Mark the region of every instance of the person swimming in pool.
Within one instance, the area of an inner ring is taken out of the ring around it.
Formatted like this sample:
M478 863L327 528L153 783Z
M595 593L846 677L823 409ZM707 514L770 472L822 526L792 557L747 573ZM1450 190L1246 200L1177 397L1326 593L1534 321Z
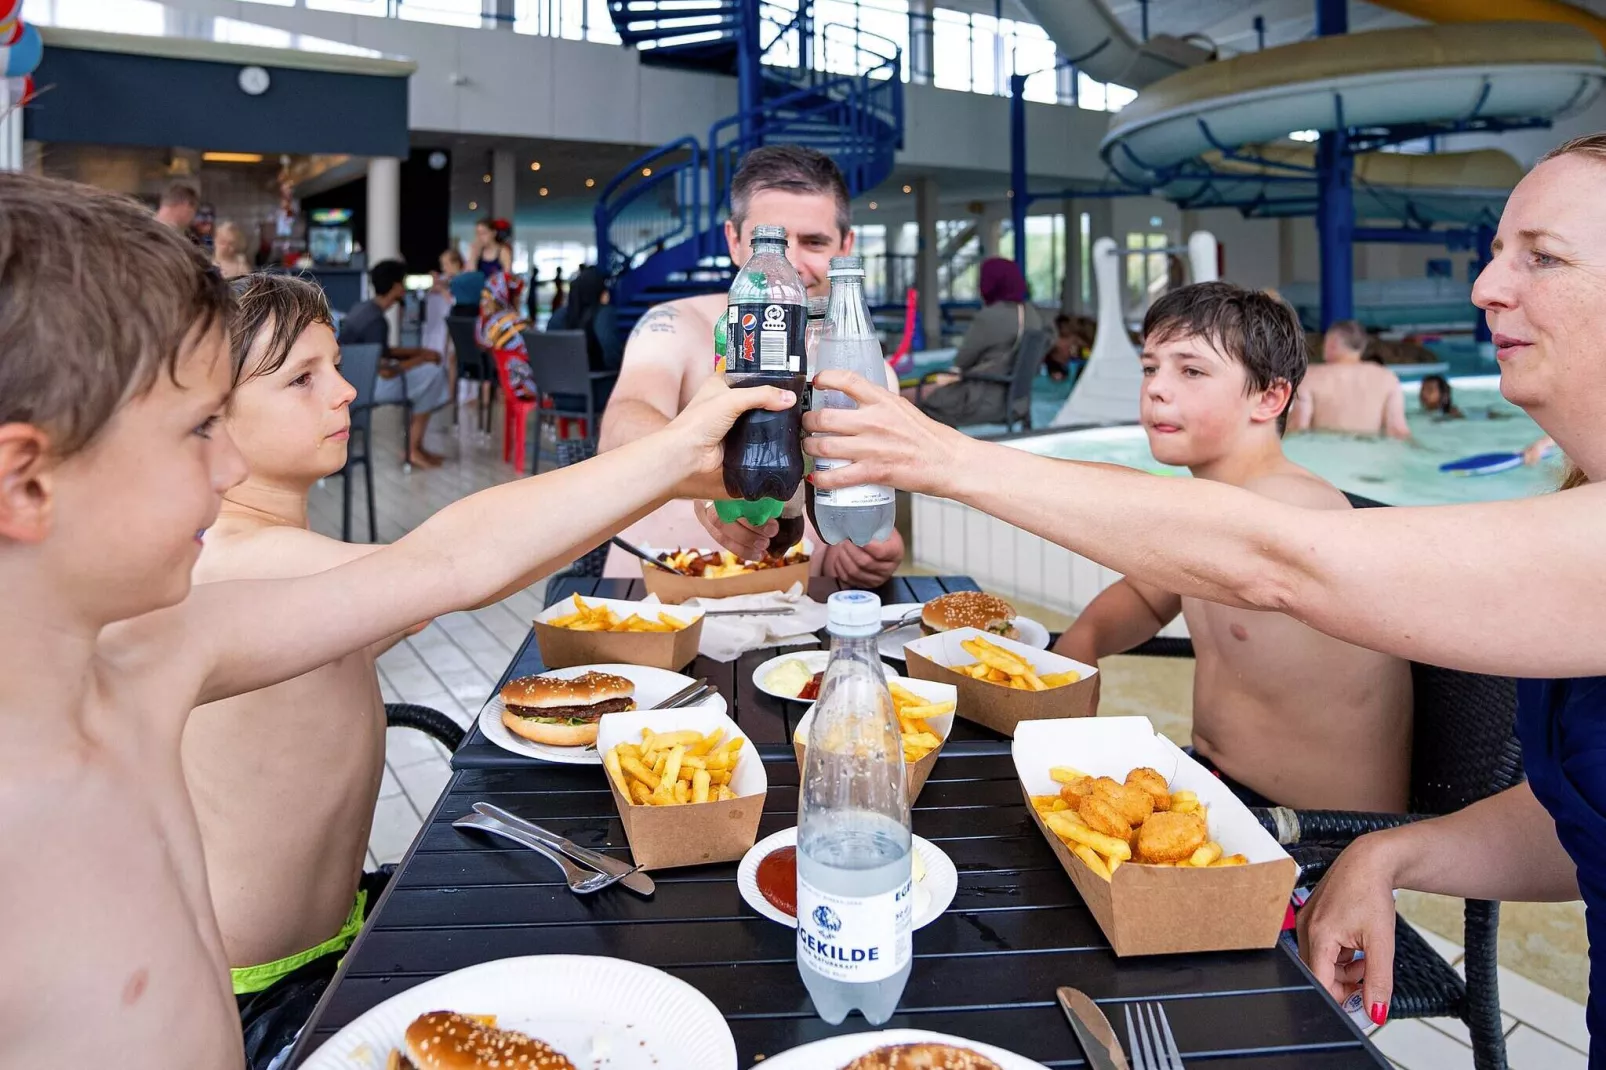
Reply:
M1465 415L1452 401L1452 389L1449 383L1442 375L1430 374L1421 379L1419 396L1422 411L1434 414L1436 419L1462 419Z

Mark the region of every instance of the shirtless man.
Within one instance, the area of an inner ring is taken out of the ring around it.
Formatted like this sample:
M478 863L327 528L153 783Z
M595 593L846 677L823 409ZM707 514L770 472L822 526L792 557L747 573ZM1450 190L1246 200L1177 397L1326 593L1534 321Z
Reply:
M1404 439L1411 438L1406 420L1403 393L1398 377L1384 366L1361 360L1367 343L1364 329L1354 319L1334 323L1323 337L1323 363L1310 366L1302 388L1294 399L1288 421L1289 430L1327 430Z
M829 157L810 149L779 144L752 151L745 157L732 185L732 215L724 227L733 264L746 263L753 225L781 225L788 231L788 255L812 297L829 293L829 258L851 254L853 246L848 193L841 172ZM653 308L638 322L627 342L621 372L604 416L598 449L608 451L663 427L714 373L713 330L728 304L724 294L710 294L670 301ZM709 537L746 560L758 559L778 528L773 520L758 530L742 521L727 525L719 520L710 499L729 497L718 474L696 490L697 501L673 501L625 533L630 542L662 548L707 546ZM827 547L809 525L807 536L816 548L810 570L864 588L876 588L892 576L903 560L904 544L896 530L887 540L861 548L849 542ZM613 547L606 566L608 575L639 576L640 563ZM888 368L888 383L896 390L896 377Z
M489 489L442 510L401 541L312 577L191 585L190 574L225 493L242 480L245 468L221 421L232 381L224 327L232 313L232 295L199 251L132 201L90 187L18 173L0 176L0 329L8 344L0 384L0 705L7 743L0 755L0 900L7 908L0 930L0 1066L212 1070L242 1066L241 1036L222 941L208 896L206 859L180 762L181 733L193 707L290 679L458 605L480 602L526 575L566 559L677 492L679 480L718 472L722 435L750 403L784 409L792 395L766 389L709 392L660 434L584 464Z
M1256 805L1394 811L1405 809L1409 771L1412 691L1408 664L1325 636L1288 617L1188 599L1126 577L1098 595L1059 640L1055 650L1090 665L1148 640L1181 612L1187 623L1196 653L1192 730L1196 754ZM1298 388L1306 363L1302 336L1290 309L1274 299L1222 283L1208 283L1175 290L1154 303L1144 325L1142 420L1154 456L1163 463L1189 467L1195 477L1234 485L1276 500L1313 509L1349 509L1348 501L1335 488L1283 456L1279 430L1290 395Z

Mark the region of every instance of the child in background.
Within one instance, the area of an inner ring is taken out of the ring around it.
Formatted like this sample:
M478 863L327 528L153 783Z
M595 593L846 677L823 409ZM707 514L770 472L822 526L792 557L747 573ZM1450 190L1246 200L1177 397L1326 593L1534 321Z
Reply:
M1464 419L1464 413L1453 403L1451 385L1442 375L1430 374L1421 379L1419 398L1422 411L1432 413L1438 419Z

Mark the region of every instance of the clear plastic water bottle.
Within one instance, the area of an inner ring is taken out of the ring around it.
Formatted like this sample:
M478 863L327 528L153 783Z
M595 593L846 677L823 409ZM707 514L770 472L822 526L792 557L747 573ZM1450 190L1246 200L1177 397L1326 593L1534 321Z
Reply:
M912 904L911 841L901 738L876 646L881 600L866 591L846 591L829 596L827 621L833 644L808 738L800 801L797 852L797 964L819 1016L837 1025L856 1007L871 1024L881 1024L893 1015L910 973Z
M854 371L878 386L886 381L880 340L874 328L863 293L864 265L859 257L833 257L830 263L829 275L831 287L827 314L814 373L826 370ZM815 490L813 518L823 540L832 545L849 540L861 546L888 538L895 523L895 497L891 487L867 484L831 490ZM813 410L856 407L856 403L838 391L813 390ZM848 462L815 458L815 472L825 471Z

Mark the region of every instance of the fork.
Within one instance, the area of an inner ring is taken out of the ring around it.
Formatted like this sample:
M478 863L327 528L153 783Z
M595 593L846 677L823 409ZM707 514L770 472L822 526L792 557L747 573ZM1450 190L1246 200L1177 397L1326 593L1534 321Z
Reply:
M472 829L509 839L533 850L561 867L570 891L582 895L596 892L617 882L628 874L612 875L598 872L587 867L581 867L537 839L490 816L475 812L453 821L453 828Z
M1125 1009L1125 1021L1129 1039L1128 1048L1132 1058L1133 1070L1185 1070L1163 1006L1158 1003L1138 1003L1138 1028L1134 1027L1133 1009L1130 1003Z

